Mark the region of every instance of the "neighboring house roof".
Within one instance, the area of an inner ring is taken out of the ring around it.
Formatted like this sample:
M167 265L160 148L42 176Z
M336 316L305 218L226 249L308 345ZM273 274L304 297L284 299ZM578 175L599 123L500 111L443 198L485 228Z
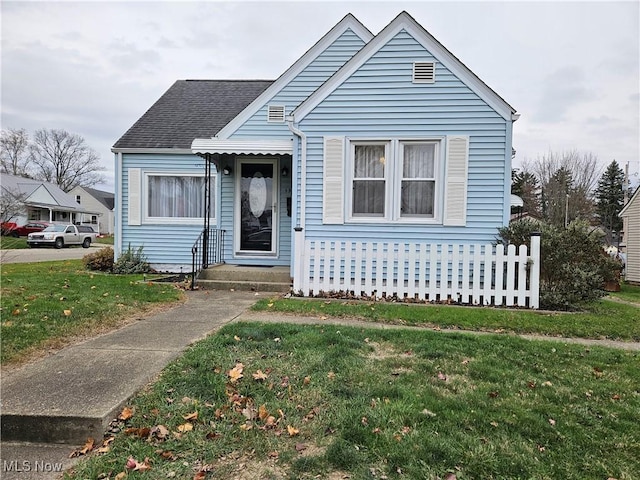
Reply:
M515 109L480 79L465 65L407 13L403 11L319 88L295 109L292 114L295 122L299 122L365 63L365 62L391 39L404 29L440 62L460 79L472 90L506 120L514 120L518 118Z
M178 80L165 93L113 146L114 151L125 149L153 149L176 148L190 149L193 139L200 137L212 137L274 82L270 80Z
M2 174L1 179L2 189L12 192L17 192L25 196L25 203L49 208L51 207L69 211L85 212L85 209L76 202L74 197L66 193L56 185L38 180L15 176L7 174Z
M87 187L82 187L85 191L110 210L113 210L115 202L115 194L110 192L106 192L101 190L96 189Z

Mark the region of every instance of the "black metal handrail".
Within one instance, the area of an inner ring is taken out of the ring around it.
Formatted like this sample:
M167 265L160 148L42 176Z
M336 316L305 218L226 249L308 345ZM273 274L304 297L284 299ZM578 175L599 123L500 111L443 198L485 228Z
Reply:
M196 278L201 271L211 265L224 263L224 238L225 230L210 227L203 229L191 249L192 255L192 264L191 287L192 291L195 287Z

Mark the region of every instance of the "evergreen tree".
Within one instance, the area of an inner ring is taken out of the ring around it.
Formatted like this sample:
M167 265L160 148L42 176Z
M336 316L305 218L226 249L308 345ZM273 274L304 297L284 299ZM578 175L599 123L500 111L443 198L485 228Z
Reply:
M511 193L512 193L520 197L523 201L523 205L522 209L523 213L527 213L534 217L539 217L541 213L540 190L540 186L536 177L533 173L526 170L519 171L514 169L512 172L512 180Z
M598 182L598 186L596 190L597 210L601 225L604 229L607 235L607 239L610 244L617 243L619 233L623 226L623 220L618 216L623 207L624 197L624 172L615 160L610 163ZM613 232L617 232L614 236Z

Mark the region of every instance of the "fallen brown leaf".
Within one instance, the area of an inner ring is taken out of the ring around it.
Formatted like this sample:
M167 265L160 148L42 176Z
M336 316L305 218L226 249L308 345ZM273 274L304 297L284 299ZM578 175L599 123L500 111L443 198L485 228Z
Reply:
M196 411L193 412L186 415L183 415L183 419L187 421L197 420L198 418L198 412Z
M287 428L288 433L290 437L291 437L295 436L299 434L299 430L290 425L288 425Z
M133 416L134 412L133 408L128 407L124 407L122 411L118 417L119 420L125 421L129 419Z
M258 370L252 375L255 381L263 381L267 379L268 377L269 376L260 370Z
M231 369L228 373L229 378L231 383L235 383L236 382L243 377L243 373L244 365L241 363L237 363L235 367Z
M264 404L260 406L258 410L258 418L262 421L263 421L269 417L269 414L265 404Z
M181 433L182 433L194 430L193 429L193 424L191 423L184 423L186 424L179 425L177 428L177 430Z

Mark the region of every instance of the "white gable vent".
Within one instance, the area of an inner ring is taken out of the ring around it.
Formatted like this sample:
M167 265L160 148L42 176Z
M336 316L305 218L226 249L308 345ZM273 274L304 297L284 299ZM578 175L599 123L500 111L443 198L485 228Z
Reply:
M285 120L285 107L282 105L268 105L267 120L268 122L272 122L283 123Z
M414 62L413 67L413 83L434 83L435 79L435 62Z

